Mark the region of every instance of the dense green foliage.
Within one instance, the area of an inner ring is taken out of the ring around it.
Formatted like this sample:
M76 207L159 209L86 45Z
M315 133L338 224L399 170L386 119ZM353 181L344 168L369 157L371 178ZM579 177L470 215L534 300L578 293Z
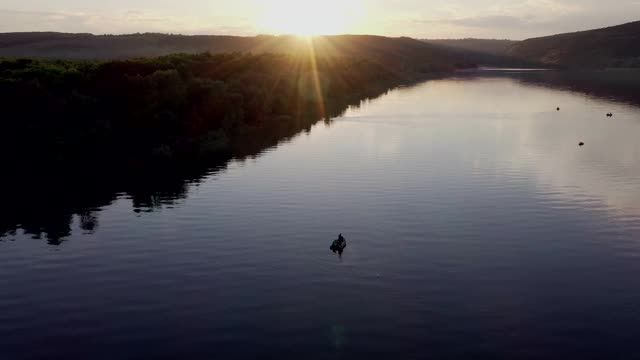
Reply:
M157 58L103 62L73 61L9 60L0 61L0 105L4 112L0 124L0 149L6 162L19 154L21 159L76 159L84 157L133 161L144 159L191 159L223 154L234 155L252 144L259 144L274 133L272 128L290 127L300 122L316 120L340 113L348 105L400 83L404 79L374 63L346 58L317 58L308 56L231 54L213 55L207 53L195 55L174 55Z

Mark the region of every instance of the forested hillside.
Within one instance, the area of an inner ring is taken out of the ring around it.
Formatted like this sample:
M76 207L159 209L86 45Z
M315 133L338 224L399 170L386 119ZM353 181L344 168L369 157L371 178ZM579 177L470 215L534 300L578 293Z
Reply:
M426 72L451 70L456 65L461 66L448 53L421 41L409 38L393 38L378 36L354 35L318 36L311 39L295 36L264 36L250 37L228 36L191 36L156 34L105 35L51 33L0 33L0 56L19 58L80 59L121 59L162 56L178 53L196 53L209 52L213 54L234 52L269 53L280 53L294 55L307 55L311 50L320 56L327 57L343 56L364 59L378 63L394 71L405 72Z
M423 41L434 45L438 45L455 49L468 51L485 54L498 55L505 55L510 47L518 43L519 41L495 39L483 39L467 38L465 39L426 39Z
M569 67L595 67L599 68L614 67L640 67L640 21L601 29L529 39L516 44L508 50L508 55L523 59L539 61L545 64Z

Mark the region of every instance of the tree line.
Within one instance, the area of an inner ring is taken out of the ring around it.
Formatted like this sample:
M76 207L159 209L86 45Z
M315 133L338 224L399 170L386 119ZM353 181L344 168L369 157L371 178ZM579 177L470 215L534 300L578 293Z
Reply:
M112 61L77 61L18 59L0 59L0 105L3 111L0 127L0 157L5 163L17 160L23 163L87 158L130 162L204 158L220 155L233 155L248 140L260 142L261 134L267 135L269 127L291 126L295 123L335 116L348 105L408 80L401 75L372 62L349 58L329 58L272 54L255 55L239 53L214 55L204 53L192 55L180 54L154 58Z

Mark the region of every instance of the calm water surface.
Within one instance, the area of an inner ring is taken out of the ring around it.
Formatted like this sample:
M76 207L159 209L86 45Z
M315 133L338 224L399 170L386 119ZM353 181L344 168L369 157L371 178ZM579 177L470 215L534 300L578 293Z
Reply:
M322 123L253 159L233 162L203 179L187 183L187 196L167 203L159 196L155 206L141 206L124 194L87 216L73 215L70 234L56 247L21 230L0 240L0 359L8 359L427 359L617 359L640 359L640 107L516 80L518 75L488 76L460 76L396 90L352 109L329 123ZM350 243L341 259L328 251L330 241L342 232Z

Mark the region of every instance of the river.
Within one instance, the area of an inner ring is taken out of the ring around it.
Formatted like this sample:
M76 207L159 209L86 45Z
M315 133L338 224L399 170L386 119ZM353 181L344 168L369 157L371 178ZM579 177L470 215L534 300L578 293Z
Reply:
M230 161L201 175L177 180L179 191L147 190L143 201L133 193L117 192L79 212L49 202L87 195L62 193L53 200L33 205L33 227L18 222L0 238L0 359L380 359L399 358L470 359L633 358L640 334L640 112L625 87L587 85L519 71L489 70L463 74L396 89L348 109L342 116L322 122L254 156ZM328 246L342 232L349 243L342 257L330 252Z

